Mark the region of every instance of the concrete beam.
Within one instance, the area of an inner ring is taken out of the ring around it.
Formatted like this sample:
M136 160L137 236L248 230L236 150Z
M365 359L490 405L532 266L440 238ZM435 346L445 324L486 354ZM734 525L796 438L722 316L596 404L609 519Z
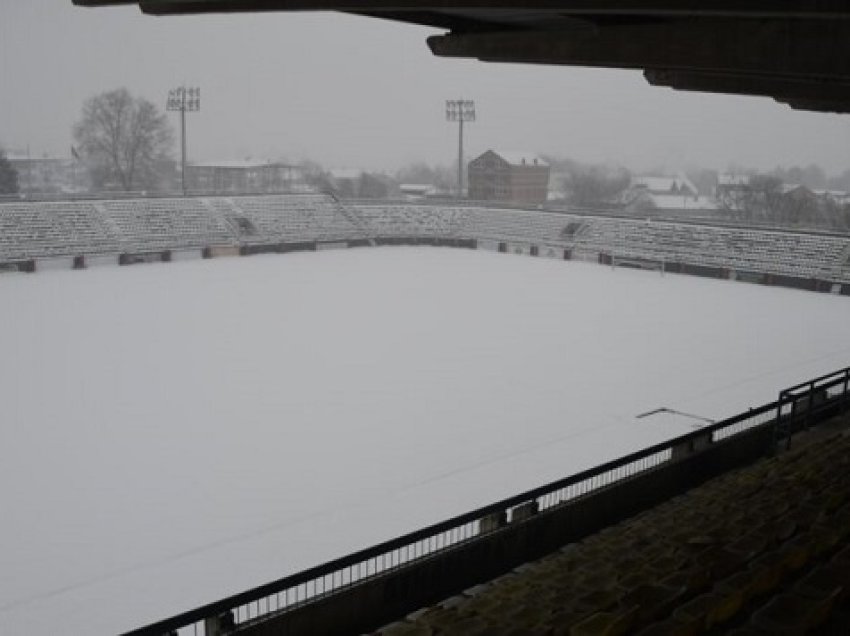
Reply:
M650 85L667 87L678 90L729 93L757 96L769 96L781 101L796 99L819 99L850 103L850 80L845 83L834 81L818 81L812 78L757 77L737 74L724 75L682 71L673 71L666 69L648 69L643 73Z
M443 28L451 32L427 39L432 52L438 56L475 58L485 61L588 66L645 70L649 83L678 89L769 96L796 108L834 112L848 112L846 86L850 81L850 7L845 0L599 0L527 0L520 4L511 0L251 0L73 0L80 5L138 4L144 12L158 15L278 11L337 11Z
M809 99L792 99L788 100L782 99L775 100L785 104L796 110L802 110L841 114L850 113L850 101L836 101L822 100L815 97Z
M75 4L82 6L104 6L122 4L137 4L150 13L199 13L215 11L227 12L284 11L321 11L388 12L399 11L464 13L490 11L534 12L546 11L563 15L663 17L701 16L705 17L812 18L835 19L848 17L848 6L841 0L727 0L597 0L526 0L520 5L514 0L364 0L73 0Z
M564 33L557 31L533 31L450 34L430 37L427 42L435 55L450 57L473 57L484 61L533 63L640 69L656 68L693 72L763 75L790 78L846 81L850 75L850 23L845 21L825 22L818 21L693 19L606 25L596 29Z

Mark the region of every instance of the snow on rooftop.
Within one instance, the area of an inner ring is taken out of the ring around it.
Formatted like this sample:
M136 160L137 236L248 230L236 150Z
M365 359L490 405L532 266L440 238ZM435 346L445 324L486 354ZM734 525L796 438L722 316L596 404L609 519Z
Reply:
M717 203L712 197L672 194L650 194L650 199L655 208L665 210L697 209L706 210L710 210L717 209Z
M632 179L632 187L644 188L649 191L655 193L660 193L677 192L683 190L687 190L693 194L697 194L697 189L691 181L683 175L678 175L669 177L647 176L634 176Z
M364 171L358 168L332 168L327 172L335 179L358 179L363 175Z
M548 166L548 163L543 160L540 156L533 152L515 151L509 151L505 152L497 150L493 151L511 165L520 166L524 165L531 166Z
M436 192L436 186L429 184L418 184L406 183L399 185L399 189L402 193L419 194L430 194Z
M718 186L744 186L749 184L750 180L750 176L745 174L726 173L718 174Z
M0 498L4 509L0 531L0 634L114 634L178 613L550 481L690 430L696 419L638 417L660 407L715 420L774 399L779 389L843 366L847 361L847 297L546 259L434 248L376 248L352 250L0 276L4 315L0 341Z
M270 160L237 159L235 160L228 160L193 162L189 165L192 167L229 168L236 169L247 169L278 165Z
M850 198L850 193L840 190L820 189L816 189L811 191L818 196L823 197L829 197L838 201L843 201Z

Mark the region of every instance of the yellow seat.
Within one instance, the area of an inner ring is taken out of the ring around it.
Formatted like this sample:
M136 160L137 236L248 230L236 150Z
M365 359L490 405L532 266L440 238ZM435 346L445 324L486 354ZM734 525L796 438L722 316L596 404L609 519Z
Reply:
M752 589L753 595L759 596L777 588L782 581L784 576L783 557L775 552L770 552L752 561L749 568L754 574Z
M826 564L815 569L795 584L795 590L803 596L816 599L832 596L837 590L840 597L846 597L850 589L850 569L846 569L836 565Z
M592 612L599 612L607 610L617 604L619 597L618 593L612 589L597 589L584 594L576 599L576 607L581 610L586 610Z
M831 595L818 599L808 598L798 594L780 594L754 613L751 621L754 626L774 634L801 634L816 628L826 621L839 591L834 591Z
M813 557L817 558L833 550L838 544L841 538L841 531L826 525L817 524L810 530L812 553Z
M805 533L789 541L778 550L783 558L783 566L787 572L795 572L801 569L808 563L812 550L812 537Z
M744 535L728 544L727 547L730 551L740 554L744 561L749 561L765 551L768 546L768 540L762 535L753 533Z
M461 617L459 613L454 609L447 609L440 607L431 607L420 614L416 619L416 623L437 629L442 631L458 621Z
M694 621L698 625L700 632L710 630L714 624L712 621L716 619L717 613L717 609L722 604L724 599L723 595L712 591L700 595L676 609L673 613L673 617L682 622Z
M747 560L744 555L733 551L724 547L720 547L703 552L694 559L697 565L708 570L711 579L715 581L721 580L744 567Z
M464 611L479 614L485 614L493 612L504 606L504 601L494 595L485 593L470 599L464 606Z
M724 594L740 593L742 599L742 603L745 604L753 597L755 585L756 573L751 570L742 570L717 584L715 589Z
M640 586L625 594L620 601L621 605L628 607L637 606L636 623L639 625L646 625L669 614L684 595L686 590L685 586L681 585L677 587L653 584Z
M416 623L398 622L383 628L378 632L379 636L430 636L435 632L428 626Z
M636 607L620 609L595 613L572 627L569 632L570 636L623 636L630 633L636 613Z
M665 620L654 623L638 633L637 636L698 636L702 631L700 623L691 619L684 621L671 617Z
M463 617L447 626L440 629L439 634L455 634L459 636L491 636L494 632L493 626L484 619L480 617L467 616Z
M685 595L690 596L694 595L703 591L707 588L710 582L709 572L699 567L692 567L669 575L661 579L661 584L676 587L685 586Z
M707 624L712 626L721 625L727 622L738 614L743 606L747 596L747 588L737 588L732 586L728 586L721 589L716 588L717 602L710 608L707 620Z

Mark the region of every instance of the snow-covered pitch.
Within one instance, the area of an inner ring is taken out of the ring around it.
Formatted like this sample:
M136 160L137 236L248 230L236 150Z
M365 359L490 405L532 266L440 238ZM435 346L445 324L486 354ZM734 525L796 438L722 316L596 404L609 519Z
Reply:
M662 407L717 420L773 399L780 388L845 365L850 354L850 298L777 288L474 251L427 248L375 248L0 277L3 308L0 332L0 634L106 634L137 627L516 493L690 430L697 420L635 416Z

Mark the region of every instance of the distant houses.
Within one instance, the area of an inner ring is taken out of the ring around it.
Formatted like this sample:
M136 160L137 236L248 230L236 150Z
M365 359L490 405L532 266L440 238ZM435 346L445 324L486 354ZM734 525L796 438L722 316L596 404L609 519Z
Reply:
M410 201L416 201L437 196L439 193L438 188L432 184L408 183L401 183L398 187L400 193L403 198Z
M713 198L700 195L697 188L686 176L680 174L675 176L637 176L633 177L630 185L623 194L622 198L625 210L638 213L654 210L663 211L667 213L690 216L702 216L711 214L718 208Z
M18 185L22 194L39 193L62 194L75 194L86 190L89 186L89 179L86 169L71 157L58 157L45 155L39 156L31 156L27 153L19 151L13 151L7 154L8 161L18 175Z
M342 198L356 198L379 199L388 197L394 186L390 178L380 173L369 172L358 168L332 168L325 175L329 191Z
M751 191L751 176L746 174L726 174L722 173L718 175L716 187L715 188L715 200L719 209L730 211L738 211L743 209Z
M846 227L850 217L850 192L824 189L813 189L799 183L784 183L779 177L771 175L719 175L715 195L721 215L737 219L760 222L833 227Z

